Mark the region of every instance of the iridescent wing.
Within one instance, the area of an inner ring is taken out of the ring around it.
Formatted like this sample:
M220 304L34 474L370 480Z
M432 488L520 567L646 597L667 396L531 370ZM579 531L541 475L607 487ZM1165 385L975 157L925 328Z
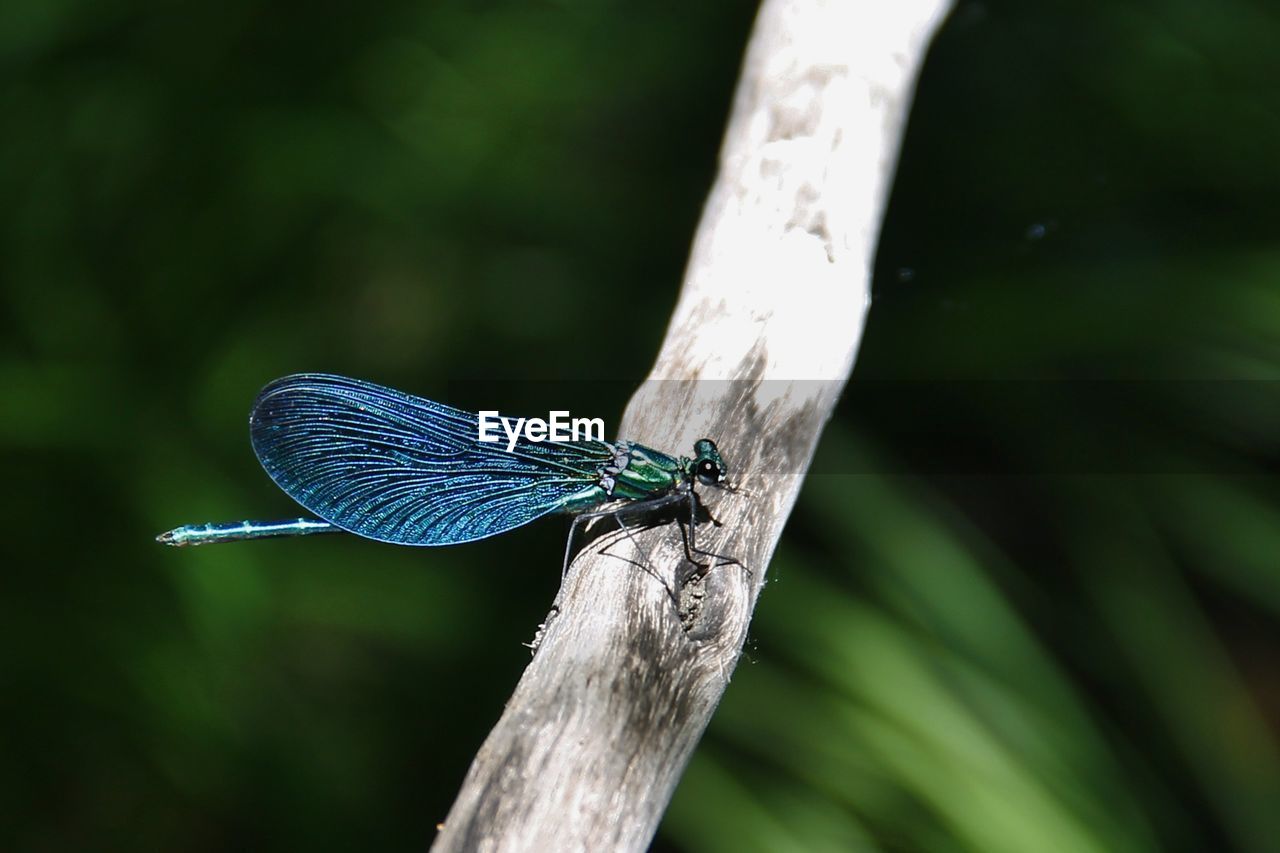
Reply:
M478 440L478 416L372 383L332 375L297 374L272 381L259 395L250 418L252 447L269 476L289 495L313 514L347 531L379 541L413 545L447 545L493 536L565 507L567 500L596 486L601 468L613 458L612 448L603 442L535 443L522 439L510 453L505 442L483 443Z

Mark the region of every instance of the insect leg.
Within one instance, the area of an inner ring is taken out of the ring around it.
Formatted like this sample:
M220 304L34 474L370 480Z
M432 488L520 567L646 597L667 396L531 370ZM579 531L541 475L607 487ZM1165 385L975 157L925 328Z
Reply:
M612 518L624 535L633 542L637 550L644 555L644 563L627 560L647 572L652 573L649 567L651 551L643 546L634 536L625 520L628 517L645 515L685 500L684 494L673 493L648 500L635 502L610 509L580 513L574 518L566 548L564 562L562 566L562 581L568 570L574 534L581 524L597 518ZM673 595L672 591L668 589L668 594Z
M696 491L690 490L687 498L690 510L686 536L684 524L680 526L688 560L698 567L697 575L704 576L713 568L730 565L738 565L744 568L750 576L750 571L737 558L715 552L699 549L696 544L696 525L698 510L702 509L715 526L722 526L720 522L712 517L706 510ZM694 554L720 561L714 565L701 563L694 559Z

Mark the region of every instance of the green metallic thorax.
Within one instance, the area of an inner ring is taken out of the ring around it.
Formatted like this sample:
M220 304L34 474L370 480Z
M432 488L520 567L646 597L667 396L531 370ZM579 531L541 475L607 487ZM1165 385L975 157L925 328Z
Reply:
M616 475L612 493L612 500L641 500L655 497L668 493L676 488L682 480L682 473L687 464L687 460L674 458L658 451L638 445L631 445L631 457L629 465Z
M663 496L677 489L686 480L685 473L689 464L689 459L674 457L641 445L619 442L615 447L619 454L615 462L625 460L625 464L602 467L598 481L573 496L563 506L564 511L575 513L612 501L640 501Z

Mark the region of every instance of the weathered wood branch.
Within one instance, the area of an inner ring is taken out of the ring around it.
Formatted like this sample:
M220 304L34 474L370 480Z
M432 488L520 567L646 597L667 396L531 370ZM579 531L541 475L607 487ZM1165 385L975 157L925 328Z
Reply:
M698 437L715 439L743 492L702 489L707 505L724 526L699 525L699 545L742 561L690 580L678 529L673 524L634 534L646 553L625 535L599 538L574 562L535 657L478 755L433 847L437 850L644 850L737 662L766 570L820 435L851 369L866 313L875 240L917 71L930 37L946 11L946 0L907 0L894 4L857 4L841 0L765 0L748 50L721 156L721 169L695 240L681 295L650 379L630 401L618 435L650 446L687 454Z

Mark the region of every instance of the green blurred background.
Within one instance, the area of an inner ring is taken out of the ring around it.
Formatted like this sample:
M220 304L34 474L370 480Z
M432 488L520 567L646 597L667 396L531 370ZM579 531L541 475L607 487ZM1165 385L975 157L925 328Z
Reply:
M262 383L292 371L325 370L371 379L464 406L536 413L561 404L614 422L660 341L706 190L754 6L750 3L379 2L347 7L295 3L13 0L0 8L0 279L3 283L0 434L7 473L2 848L17 850L423 849L516 678L556 589L564 526L549 522L464 548L423 551L332 537L177 551L154 545L152 535L177 523L290 515L294 508L258 468L247 442L247 409ZM771 570L742 665L674 800L656 845L670 850L1106 851L1280 849L1280 572L1280 446L1280 51L1277 4L1153 2L960 3L931 53L914 110L878 258L873 309L856 373Z

